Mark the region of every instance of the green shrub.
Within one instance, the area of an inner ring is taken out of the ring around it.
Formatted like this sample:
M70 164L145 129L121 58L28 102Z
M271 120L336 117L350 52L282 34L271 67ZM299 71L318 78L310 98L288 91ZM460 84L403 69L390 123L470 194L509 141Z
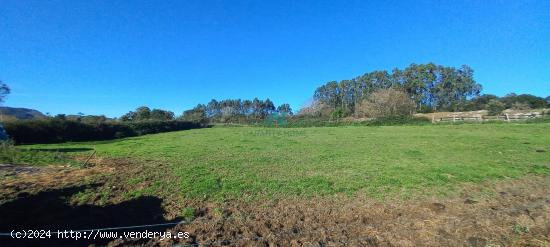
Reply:
M491 116L495 116L501 114L503 110L507 109L506 108L505 104L497 100L493 99L488 102L486 108L487 106L488 114Z
M5 123L5 128L10 138L17 144L53 143L57 143L71 141L83 141L104 140L149 134L172 131L184 130L203 127L200 123L173 120L169 121L148 121L126 122L83 123L78 121L54 118L39 120L24 120Z
M334 119L339 119L344 117L345 115L345 111L341 108L337 108L331 112L331 118Z

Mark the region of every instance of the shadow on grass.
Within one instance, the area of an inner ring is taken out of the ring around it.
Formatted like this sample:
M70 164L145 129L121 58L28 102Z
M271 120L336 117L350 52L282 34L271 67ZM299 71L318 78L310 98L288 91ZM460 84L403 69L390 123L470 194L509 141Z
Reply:
M31 148L30 151L34 151L49 152L62 152L66 153L73 152L82 152L94 150L91 148Z
M116 204L103 206L87 205L74 206L67 203L67 199L72 195L90 188L90 186L77 186L60 189L50 190L31 195L22 192L15 200L0 205L0 232L9 233L13 230L52 230L50 239L14 239L9 236L0 236L0 242L8 246L87 246L91 244L103 245L115 239L78 240L70 239L59 239L56 230L84 230L91 229L167 223L163 216L165 212L161 205L163 200L152 196L144 196ZM164 231L172 225L153 227L116 230L120 235L124 231Z

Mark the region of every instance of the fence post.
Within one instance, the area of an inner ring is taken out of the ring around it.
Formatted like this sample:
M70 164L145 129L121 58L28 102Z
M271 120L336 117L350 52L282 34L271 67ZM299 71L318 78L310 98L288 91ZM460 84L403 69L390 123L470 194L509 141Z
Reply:
M507 122L510 122L510 119L508 113L505 113L506 118Z
M92 154L87 158L85 162L82 166L83 167L87 168L86 167L89 161L96 153L95 147L94 146L94 150Z

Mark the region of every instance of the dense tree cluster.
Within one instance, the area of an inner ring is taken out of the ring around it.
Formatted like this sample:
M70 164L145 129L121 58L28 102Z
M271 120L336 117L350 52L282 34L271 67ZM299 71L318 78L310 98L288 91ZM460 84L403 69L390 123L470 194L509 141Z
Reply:
M125 121L133 121L156 120L161 121L166 120L174 120L174 112L159 109L155 109L151 110L150 108L145 106L140 106L142 107L138 107L135 111L131 111L120 117L120 120Z
M314 95L314 100L330 107L333 111L342 111L344 115L348 116L354 114L357 106L374 92L381 89L395 88L407 92L416 105L417 111L450 110L457 110L471 98L478 95L481 89L481 85L475 82L473 78L473 71L469 66L464 65L459 68L441 66L431 63L427 64L412 64L402 70L395 68L391 73L387 71L374 71L355 78L350 80L344 80L339 82L333 81L327 83L316 89Z
M505 109L525 110L546 108L550 107L550 96L543 98L528 94L518 94L511 93L502 97L489 94L479 95L482 87L473 79L473 70L465 64L458 68L429 64L412 64L403 69L396 68L391 71L373 71L349 80L335 81L330 81L316 89L310 104L299 110L298 115L313 118L340 118L349 116L364 117L370 115L395 115L396 112L407 115L413 112L488 110L491 115L498 115ZM218 100L213 99L206 104L200 104L189 110L184 111L177 119L196 123L215 122L232 122L247 123L265 119L275 113L280 113L286 116L293 116L293 111L288 103L277 106L269 99L262 100L255 98L251 100L234 99ZM159 109L151 109L146 106L142 106L116 119L109 119L102 115L98 116L72 115L57 115L54 119L73 121L90 124L106 123L115 121L132 122L155 121L168 121L176 119L174 113L170 111ZM4 100L6 95L10 93L10 88L0 80L0 104Z
M494 95L489 94L485 94L474 98L464 104L461 110L465 111L482 110L489 110L491 115L495 115L499 114L502 110L507 109L521 110L536 109L540 109L550 107L550 103L546 99L532 95L528 94L524 94L518 95L513 93L509 93L503 97L499 97Z
M292 110L289 104L283 104L277 107L275 105L270 99L262 100L255 98L252 100L228 99L219 101L212 99L207 105L200 104L190 110L184 111L181 120L201 122L205 121L214 122L241 122L264 119L268 116L274 113L284 113L288 115L292 115Z
M115 120L107 118L105 115L86 115L82 113L77 114L79 115L74 115L58 114L53 118L61 120L67 120L85 123L91 123L89 124L100 123L111 122Z

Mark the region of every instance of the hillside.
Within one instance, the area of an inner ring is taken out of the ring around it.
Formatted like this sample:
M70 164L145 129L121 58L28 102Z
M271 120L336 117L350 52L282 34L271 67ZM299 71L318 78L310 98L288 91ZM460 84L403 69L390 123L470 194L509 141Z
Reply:
M13 119L13 118L21 120L40 118L44 118L47 116L45 115L39 111L32 109L24 108L4 107L0 107L0 115L4 118Z

